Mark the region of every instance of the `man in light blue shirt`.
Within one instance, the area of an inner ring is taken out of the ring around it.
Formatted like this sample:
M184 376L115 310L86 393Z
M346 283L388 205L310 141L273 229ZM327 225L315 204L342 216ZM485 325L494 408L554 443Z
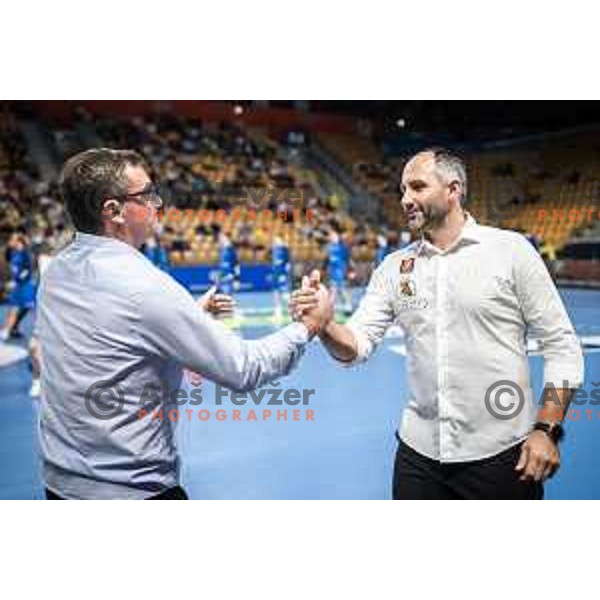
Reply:
M255 389L271 379L287 374L299 359L308 341L330 319L331 304L324 292L319 310L275 333L258 340L244 341L210 316L181 285L155 266L138 250L149 233L161 201L142 158L133 151L94 149L76 155L66 162L61 175L61 192L77 233L74 241L58 255L48 268L39 291L39 314L37 328L41 349L42 396L40 429L44 479L48 498L89 499L109 499L186 498L179 485L178 460L173 423L168 419L139 418L140 398L149 386L170 391L180 388L183 368L190 369L221 385L240 391ZM163 394L161 409L165 412L174 407L171 394ZM100 410L107 398L115 399L112 415Z

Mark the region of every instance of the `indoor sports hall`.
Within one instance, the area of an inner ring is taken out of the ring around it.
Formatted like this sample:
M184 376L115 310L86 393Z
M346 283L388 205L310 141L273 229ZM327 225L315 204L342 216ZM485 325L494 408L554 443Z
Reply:
M211 288L234 297L238 307L222 322L239 336L254 340L289 324L288 295L302 285L302 277L318 268L326 285L337 287L336 320L343 324L358 307L373 272L385 257L412 242L400 205L402 173L409 157L423 148L445 146L465 156L469 185L466 209L478 223L520 232L536 248L553 278L583 349L585 379L565 416L560 469L545 485L545 499L599 499L600 479L596 466L600 435L600 110L597 103L334 101L197 101L37 101L1 103L0 157L0 499L44 499L38 432L40 398L45 393L30 352L36 315L35 296L45 265L70 244L74 234L56 182L64 160L85 149L99 147L136 149L146 158L162 198L155 229L142 248L147 258L198 297ZM158 412L143 417L175 422L182 485L192 499L391 499L396 433L410 392L406 376L407 351L403 329L393 325L369 362L346 368L330 357L319 340L312 341L295 371L239 398L201 376L187 382L186 393L195 398L175 413ZM533 335L527 342L534 399L540 397L543 385L543 349Z

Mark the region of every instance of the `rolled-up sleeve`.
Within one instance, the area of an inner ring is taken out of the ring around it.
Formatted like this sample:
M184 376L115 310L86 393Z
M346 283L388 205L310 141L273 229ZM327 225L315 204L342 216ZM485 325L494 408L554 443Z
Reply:
M309 338L307 329L301 323L294 323L272 334L256 340L244 340L205 312L187 291L174 281L165 278L149 297L140 298L140 318L138 324L140 338L147 351L176 360L186 367L217 383L236 391L246 391L259 387L269 380L289 373L301 357Z
M556 287L543 261L537 252L527 240L520 235L515 237L515 244L513 257L516 289L523 313L524 319L532 335L540 341L544 360L544 384L561 388L565 387L573 389L582 385L584 374L584 364L582 348Z
M352 362L344 363L350 366L365 361L373 352L383 338L388 327L394 322L394 312L391 297L390 284L386 274L390 264L385 260L373 273L365 294L361 300L359 306L346 325L352 331L357 343L357 356Z

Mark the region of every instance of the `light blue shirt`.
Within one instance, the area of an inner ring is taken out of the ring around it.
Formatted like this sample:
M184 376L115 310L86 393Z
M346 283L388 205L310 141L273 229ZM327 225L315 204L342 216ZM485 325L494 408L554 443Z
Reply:
M112 238L78 233L73 243L58 254L48 267L40 287L38 298L39 313L36 328L41 347L41 369L42 387L40 432L45 486L65 498L146 498L179 484L179 469L173 422L168 419L139 418L140 398L148 385L161 389L165 381L169 391L180 387L183 369L188 368L217 383L237 391L250 390L289 372L302 354L309 337L306 328L301 323L295 323L259 340L243 340L205 312L185 289L132 246ZM115 390L115 398L122 401L122 410L108 420L95 417L86 405L86 391L100 380ZM162 412L178 407L163 396Z

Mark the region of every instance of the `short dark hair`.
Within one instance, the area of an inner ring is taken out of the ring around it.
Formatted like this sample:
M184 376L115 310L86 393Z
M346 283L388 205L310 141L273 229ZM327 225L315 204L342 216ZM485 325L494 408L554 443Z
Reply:
M433 154L434 159L438 173L442 172L448 177L455 176L461 184L461 202L466 199L468 190L467 177L467 171L465 162L460 155L450 149L438 146L433 146L421 151L424 153L429 153Z
M94 148L79 153L68 159L64 165L59 178L60 191L73 225L78 231L94 234L100 231L102 221L101 212L104 199L113 197L120 198L126 193L126 180L124 176L124 171L127 166L140 166L149 171L148 165L142 155L132 150L122 150L106 148Z

